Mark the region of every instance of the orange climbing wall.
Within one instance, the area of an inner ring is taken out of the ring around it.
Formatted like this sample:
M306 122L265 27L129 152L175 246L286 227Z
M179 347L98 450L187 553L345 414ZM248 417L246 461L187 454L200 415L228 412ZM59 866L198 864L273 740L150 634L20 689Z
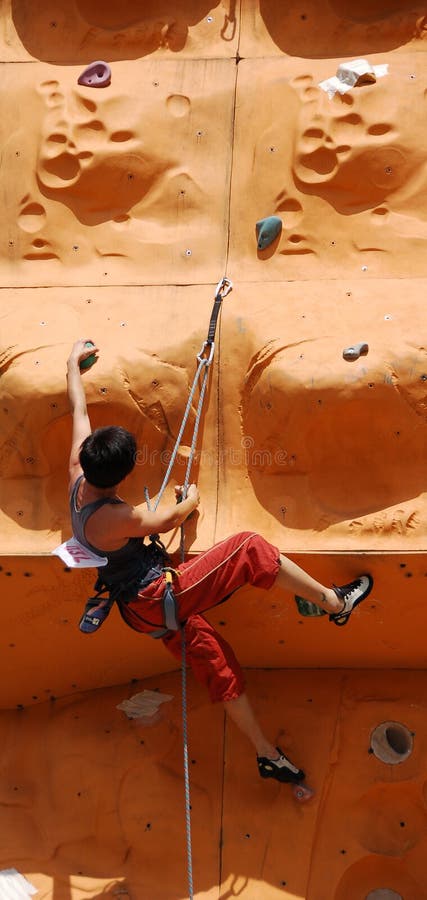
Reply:
M4 0L0 6L1 114L3 213L0 222L0 584L0 785L0 867L24 871L46 900L76 900L121 894L136 900L186 899L178 674L163 647L130 631L114 613L100 633L85 640L75 626L92 583L89 573L67 574L50 550L69 536L65 469L71 428L65 389L65 361L73 341L84 333L101 347L97 365L84 376L93 426L118 422L137 433L139 462L125 489L126 500L142 502L144 485L156 493L181 421L218 279L226 272L235 288L224 303L194 474L203 495L199 513L187 527L187 549L196 554L235 530L257 529L324 582L342 582L368 567L376 579L372 597L346 630L300 616L292 598L246 589L210 615L248 668L251 693L265 726L307 769L318 796L310 807L296 807L288 789L259 781L246 744L190 680L195 886L197 898L344 900L388 899L417 900L426 897L425 854L425 662L427 349L425 340L426 226L425 115L426 111L426 5L408 0L225 0L214 7L202 0L45 1ZM381 721L396 719L414 732L414 752L404 764L388 768L368 754L370 730ZM176 697L153 728L134 727L114 706L141 687L141 678ZM359 57L388 66L387 76L330 100L317 86L343 62ZM112 85L99 91L76 85L83 67L102 58L112 66ZM254 223L273 213L284 221L280 236L268 250L257 252ZM171 482L181 482L191 434L191 420L179 451ZM352 364L342 360L343 349L359 341L369 342L369 354Z
M209 618L232 645L244 666L265 668L300 667L366 667L400 670L425 667L425 600L427 569L424 553L319 554L291 554L294 560L323 583L345 583L363 570L372 572L375 582L374 590L365 605L363 614L355 614L349 628L333 628L326 617L301 617L290 593L284 596L274 589L268 593L257 589L243 588L226 604L209 613ZM32 706L47 698L69 695L175 669L177 664L160 642L143 638L126 626L115 607L105 627L93 636L82 636L77 627L84 599L91 595L93 580L89 570L71 573L53 556L3 556L0 577L1 593L4 601L0 609L0 636L1 656L0 709Z
M225 723L221 707L209 708L199 686L192 687L189 704L191 789L195 896L216 900L237 897L270 900L312 897L316 900L360 900L376 890L393 890L399 896L416 900L425 899L426 805L426 672L400 672L398 682L386 672L339 669L314 673L307 670L249 671L248 685L263 726L306 768L308 781L316 787L316 797L305 806L298 806L287 786L258 779L255 759L235 727ZM0 716L3 739L0 797L1 861L5 869L18 864L44 900L81 900L122 895L133 900L181 900L187 896L182 790L180 679L176 672L134 684L68 696L21 711L3 711ZM413 753L398 765L387 765L370 753L371 734L380 722L396 717L413 735ZM162 720L150 729L130 720L115 707L134 692L153 687L174 697L162 706Z

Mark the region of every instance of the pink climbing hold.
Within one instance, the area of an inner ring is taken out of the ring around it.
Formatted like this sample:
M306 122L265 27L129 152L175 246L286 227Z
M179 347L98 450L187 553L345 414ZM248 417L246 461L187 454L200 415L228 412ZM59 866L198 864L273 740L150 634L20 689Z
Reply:
M88 65L78 78L78 84L90 87L101 88L109 86L111 82L111 68L106 62L99 60Z

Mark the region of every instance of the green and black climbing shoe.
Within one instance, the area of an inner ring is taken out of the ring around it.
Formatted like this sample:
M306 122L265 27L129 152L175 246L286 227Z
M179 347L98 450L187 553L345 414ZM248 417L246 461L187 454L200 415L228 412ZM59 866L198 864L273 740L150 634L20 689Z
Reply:
M373 578L368 574L364 574L349 584L342 586L332 586L337 597L343 601L343 609L338 612L329 615L329 619L337 625L342 626L346 624L351 614L357 605L367 598L371 591L373 586Z
M257 756L257 760L259 773L262 778L272 778L284 783L298 783L305 778L305 773L293 765L289 760L278 746L276 749L279 755L277 759L270 759L266 757Z

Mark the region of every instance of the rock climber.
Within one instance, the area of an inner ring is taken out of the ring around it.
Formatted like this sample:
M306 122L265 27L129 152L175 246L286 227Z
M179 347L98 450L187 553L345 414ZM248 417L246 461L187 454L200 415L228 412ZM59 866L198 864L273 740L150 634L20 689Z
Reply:
M164 628L163 605L166 560L160 543L154 539L146 543L144 539L170 531L180 525L199 505L200 497L196 484L189 485L187 496L183 498L181 486L175 489L179 503L168 503L152 512L145 503L133 507L120 498L119 489L136 464L137 448L134 436L122 427L112 426L91 429L79 364L98 351L94 343L89 350L86 339L74 343L67 365L68 394L73 418L72 444L69 464L71 517L74 536L90 551L107 558L107 565L99 569L97 586L109 591L109 600L95 598L88 602L80 627L82 631L91 632L102 624L115 600L125 623L139 632L161 637L165 646L176 658L181 659L181 631ZM256 719L245 690L243 673L231 647L202 614L222 601L247 583L267 590L273 587L302 596L329 613L330 622L345 625L356 606L368 596L373 586L372 576L364 574L345 586L329 588L318 582L257 533L245 531L231 536L173 570L173 585L179 621L185 628L188 661L197 679L205 685L213 702L222 701L228 715L249 739L255 748L260 776L284 782L300 783L305 775L264 734Z

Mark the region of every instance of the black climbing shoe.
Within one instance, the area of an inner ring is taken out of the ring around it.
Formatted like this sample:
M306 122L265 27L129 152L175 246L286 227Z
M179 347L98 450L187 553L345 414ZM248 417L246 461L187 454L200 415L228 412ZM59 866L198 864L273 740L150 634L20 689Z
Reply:
M329 616L330 621L339 626L345 625L356 606L364 600L371 592L373 585L373 580L370 575L364 574L352 582L346 585L338 587L334 585L333 589L337 597L343 601L344 605L342 610L337 613L331 614Z
M279 755L278 759L273 760L266 757L257 756L259 773L262 778L272 778L284 783L300 783L305 777L305 773L301 770L295 767L287 757L283 753L281 749L277 747L277 751Z
M79 628L81 632L89 634L93 633L99 629L109 614L111 610L112 605L111 601L105 600L101 602L97 600L93 601L89 600L85 607L85 611L79 623Z

